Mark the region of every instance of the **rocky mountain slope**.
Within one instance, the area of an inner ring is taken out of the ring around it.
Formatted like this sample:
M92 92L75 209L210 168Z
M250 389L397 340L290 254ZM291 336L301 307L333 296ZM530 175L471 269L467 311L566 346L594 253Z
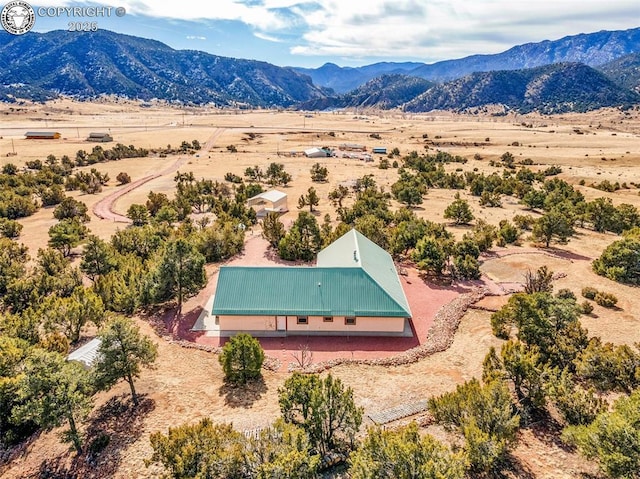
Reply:
M423 79L399 74L391 74L377 77L348 93L332 97L309 101L298 106L302 109L319 110L337 108L369 108L390 109L395 108L413 99L433 86L433 83Z
M81 33L61 31L13 36L4 32L0 33L0 85L25 84L38 91L61 93L89 99L104 94L149 100L155 98L164 100L199 103L214 103L220 106L285 107L298 102L325 97L325 92L313 84L308 76L263 62L222 57L198 51L175 50L160 42L103 30L96 32Z
M600 66L599 70L612 80L622 86L640 93L640 51L620 58L606 64Z
M561 63L531 69L474 73L457 80L437 85L404 105L405 111L420 112L438 109L455 110L464 110L490 105L499 105L524 113L535 110L544 113L560 113L570 111L581 112L608 106L625 106L640 102L640 95L616 84L599 71L580 63Z

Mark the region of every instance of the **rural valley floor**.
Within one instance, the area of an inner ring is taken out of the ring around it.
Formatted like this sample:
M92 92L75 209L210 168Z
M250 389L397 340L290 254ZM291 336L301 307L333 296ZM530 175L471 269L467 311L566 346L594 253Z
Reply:
M198 140L204 148L194 155L136 158L91 165L112 178L100 194L71 193L90 207L90 232L106 239L127 224L95 216L94 206L118 189L115 178L119 172L127 172L133 181L163 171L167 172L117 199L109 208L123 216L132 203L145 203L149 191L173 194L175 172L193 172L195 177L223 181L227 171L242 176L247 167L281 162L294 179L283 189L289 196L289 212L282 218L286 226L298 216L297 198L313 185L321 198L317 213L320 222L326 213L337 216L326 194L336 186L371 173L387 191L399 177L396 168L378 169L380 154L371 163L347 158L312 159L292 154L309 148L354 143L375 147L398 148L401 154L445 151L468 158L467 164L447 164L448 172L459 168L489 173L503 170L489 164L508 151L519 161L531 158L534 170L556 165L563 169L560 175L583 193L587 201L600 197L612 198L614 204L628 203L640 208L639 190L630 183L640 183L640 112L612 110L556 116L522 115L457 115L444 112L413 116L396 112L321 113L254 111L225 111L202 108L177 108L159 105L142 108L135 102L82 102L59 100L47 104L0 104L0 164L13 163L22 167L28 160L44 160L48 154L74 156L79 149L89 150L97 144L84 141L90 132L109 132L115 143L99 144L106 149L118 143L153 149ZM151 456L149 434L209 416L216 422L232 422L239 431L264 426L279 414L277 391L288 376L286 369L264 372L264 381L241 395L225 386L216 355L171 343L140 317L138 323L160 346L156 369L144 371L136 387L145 397L141 414L108 418L102 427L111 433L112 443L95 465L77 464L55 431L39 434L20 448L0 470L2 478L43 477L44 472L75 470L82 477L157 478L160 470L145 467L143 460ZM457 384L482 375L482 361L490 346L499 346L502 341L493 336L488 317L506 301L507 296L490 297L464 315L450 348L413 364L391 367L343 364L330 371L354 389L356 402L371 414L453 390ZM618 236L580 229L567 245L555 245L545 255L525 238L521 246L493 247L497 254L485 259L481 268L487 282L522 283L524 271L546 265L560 276L554 283L555 289L568 288L579 296L584 285L615 293L619 299L617 310L596 306L592 315L580 317L590 334L617 344L640 342L638 288L621 285L593 273L591 263ZM511 477L552 478L598 477L597 467L560 443L552 433L524 428L514 455L522 472ZM47 244L49 227L56 223L51 208L42 208L33 216L20 220L24 227L19 241L28 246L32 257ZM460 195L469 201L476 217L497 225L500 220L528 212L513 197L506 197L501 208L480 207L478 198L463 190ZM443 211L454 198L455 190L430 189L416 214L432 221L445 222ZM121 384L97 397L94 418L113 410L113 396L126 397L127 384ZM308 171L317 160L329 169L328 183L312 184ZM26 131L58 131L63 137L59 140L25 140ZM588 186L606 180L630 185L611 194ZM184 308L186 314L206 303L208 290L188 301ZM293 360L292 352L275 345L272 349L284 364ZM459 239L470 228L447 225ZM437 285L453 298L457 294L453 287ZM213 280L218 265L207 266L208 276ZM430 432L444 438L446 432L430 426ZM425 294L439 294L436 289L424 286ZM259 235L259 227L254 227L250 234Z

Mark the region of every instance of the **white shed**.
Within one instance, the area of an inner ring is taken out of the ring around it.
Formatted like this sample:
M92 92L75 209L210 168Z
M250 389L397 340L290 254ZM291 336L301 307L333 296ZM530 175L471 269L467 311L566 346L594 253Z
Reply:
M100 338L94 338L77 349L69 354L67 357L67 361L76 361L80 362L87 368L91 368L96 359L101 342Z
M305 150L305 156L311 158L325 158L328 156L326 150L319 148L316 147Z
M278 190L273 189L259 194L247 200L247 206L253 208L256 212L257 217L264 217L270 212L284 213L288 211L287 200L287 194Z

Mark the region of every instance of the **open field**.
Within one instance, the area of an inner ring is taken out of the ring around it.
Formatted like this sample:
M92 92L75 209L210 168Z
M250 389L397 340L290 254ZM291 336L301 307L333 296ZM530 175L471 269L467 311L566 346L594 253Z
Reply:
M447 170L502 171L488 164L508 150L518 161L530 157L536 170L559 164L564 171L558 176L575 185L589 200L602 196L612 198L614 204L629 203L640 208L639 190L632 186L610 194L585 185L605 179L622 183L640 182L640 116L637 112L604 111L586 115L494 117L455 116L447 113L413 116L399 113L363 114L314 113L310 118L299 112L223 112L216 110L159 107L141 108L132 103L83 103L61 100L45 105L0 105L0 164L11 162L21 166L32 159L45 159L48 154L74 156L78 149L90 150L95 144L84 141L90 131L110 131L116 142L101 144L106 149L117 142L148 148L158 148L196 139L209 148L187 157L126 159L91 166L110 175L111 183L98 195L72 194L87 204L92 217L87 227L105 239L127 224L98 218L93 212L93 206L119 189L114 179L121 170L128 173L134 181L166 170L166 174L156 177L118 199L112 209L122 215L132 203L144 203L150 191L172 194L174 185L172 167L180 159L179 172L192 171L196 177L223 181L226 171L242 176L246 167L281 162L294 179L284 190L289 196L289 212L282 218L286 226L297 216L297 198L311 186L309 167L317 161L329 168L329 183L313 184L321 199L317 212L319 220L327 213L335 220L336 214L326 195L334 187L371 173L387 191L397 178L397 169L377 169L378 157L373 163L341 158L313 159L283 155L315 146L337 146L345 142L399 149L401 154L439 149L468 158L467 164L447 164ZM167 343L162 337L155 336L161 352L156 370L144 372L137 387L146 396L144 413L122 423L104 426L116 438L99 459L99 467L73 463L72 455L60 441L55 431L38 435L0 472L6 478L44 477L44 470L75 471L71 477L157 477L158 471L145 468L143 460L151 455L150 433L207 416L219 422L232 422L239 430L264 426L278 414L277 391L287 377L286 371L264 373L264 382L242 397L223 386L223 375L215 355ZM568 288L578 295L584 285L615 293L620 300L615 310L595 306L593 314L580 319L591 334L616 343L640 342L640 296L637 288L617 284L592 272L591 263L617 236L580 229L578 236L565 245L542 252L531 247L526 238L521 247L494 248L495 254L486 257L481 269L486 278L497 283L521 283L524 271L546 265L563 276L554 283L556 289ZM369 414L455 389L456 384L481 375L483 359L489 347L502 343L492 335L487 310L471 310L464 316L451 347L414 364L392 367L342 365L331 371L354 389L356 400ZM522 440L514 455L530 478L572 478L595 473L595 465L529 429L522 432ZM49 207L20 222L25 226L19 240L29 247L32 256L47 243L47 229L56 222ZM502 208L481 208L477 198L464 191L460 195L469 200L475 215L493 224L526 212L511 196L504 199ZM416 214L433 221L443 222L443 211L454 198L455 190L431 189ZM24 140L24 131L60 130L63 140ZM94 414L114 396L126 394L126 384L120 384L110 392L98 395ZM187 313L204 305L205 292L184 305ZM460 238L470 227L448 227ZM138 319L145 333L156 335L145 320ZM488 309L499 307L502 298L485 302ZM236 145L238 153L229 153L227 145ZM432 289L424 285L424 294L434 294ZM17 156L5 157L14 147ZM378 133L380 141L369 136Z

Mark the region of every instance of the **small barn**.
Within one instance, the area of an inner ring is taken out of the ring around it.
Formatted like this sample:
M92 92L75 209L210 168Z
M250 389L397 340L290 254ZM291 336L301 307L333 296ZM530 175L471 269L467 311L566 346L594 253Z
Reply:
M330 154L327 150L320 148L315 147L305 150L305 156L311 158L325 158L329 156L330 156Z
M101 340L98 338L94 338L77 349L69 354L66 359L69 361L77 361L81 363L88 369L92 367L97 357L99 348L101 344Z
M25 133L26 139L60 139L62 135L58 132L40 131L31 131Z
M287 198L287 194L276 189L258 194L247 200L247 206L253 208L256 212L256 216L260 218L264 217L270 212L284 213L288 211Z
M111 135L107 133L101 132L92 132L87 139L87 141L96 142L109 142L113 141L113 139Z

